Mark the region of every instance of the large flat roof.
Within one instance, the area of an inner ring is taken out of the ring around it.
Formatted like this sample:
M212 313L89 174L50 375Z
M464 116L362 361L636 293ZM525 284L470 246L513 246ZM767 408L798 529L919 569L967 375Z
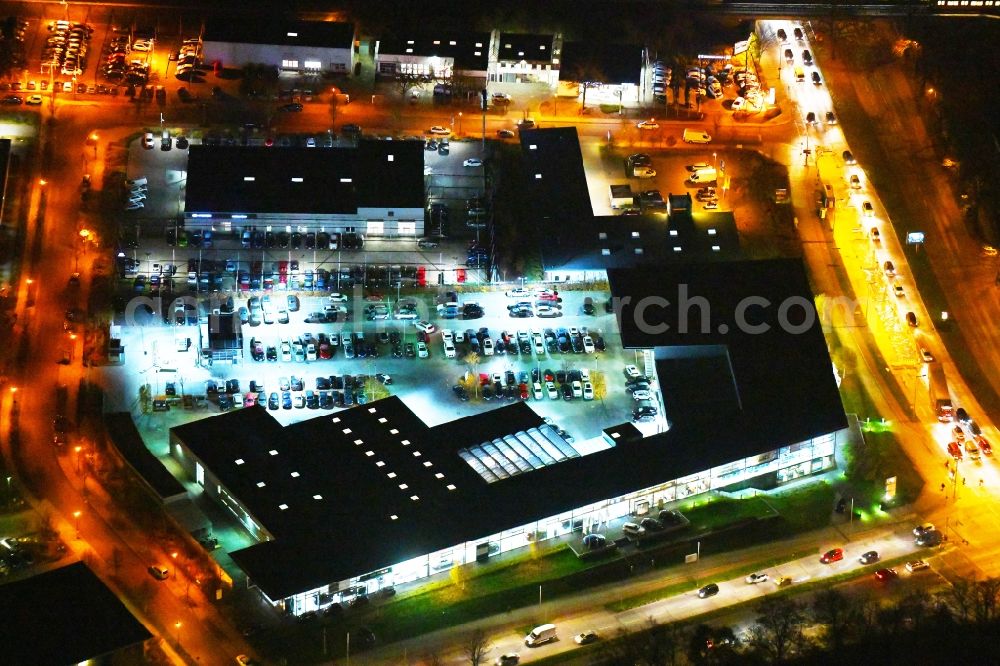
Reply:
M203 41L210 42L315 47L348 49L353 48L354 32L354 24L328 21L301 21L277 19L262 19L258 17L243 17L237 14L230 14L223 18L213 18L206 22Z
M185 488L146 447L129 411L105 414L104 421L106 430L115 447L125 459L146 481L157 495L162 503L187 496Z
M524 61L529 62L540 62L551 63L553 56L554 34L504 33L499 34L498 53L498 60L518 62Z
M489 32L452 33L446 32L423 33L400 33L398 37L381 38L378 43L378 53L387 55L450 58L454 60L454 69L470 71L486 71L488 63L491 37Z
M172 431L276 538L232 553L233 558L271 599L279 599L592 503L828 433L846 425L822 332L817 323L803 333L692 338L670 333L650 336L627 324L622 333L626 346L664 347L706 344L716 357L724 353L732 367L741 409L673 414L669 431L636 440L634 428L609 424L608 431L625 433L624 444L489 483L458 455L463 449L513 433L546 427L527 403L517 403L429 428L395 396L282 428L263 408L249 408L179 426ZM720 316L735 295L759 293L774 299L796 296L812 300L801 262L792 259L761 262L690 264L610 272L614 296L631 295L634 302L651 295L667 296L683 284L717 304Z
M82 561L0 586L0 606L8 610L0 627L0 643L3 647L2 662L10 664L31 664L35 666L60 666L85 662L143 642L153 636L101 580Z
M732 213L698 212L692 215L683 210L668 217L664 210L637 216L583 216L564 224L550 225L540 240L543 270L601 270L660 264L664 262L730 260L742 258L738 231Z
M424 202L423 143L418 141L390 141L362 140L356 148L291 148L194 145L190 147L185 202L185 213L231 213L354 214L360 208L422 208Z
M592 207L576 127L559 127L542 129L520 130L520 140L527 192L535 219L570 220L594 215Z

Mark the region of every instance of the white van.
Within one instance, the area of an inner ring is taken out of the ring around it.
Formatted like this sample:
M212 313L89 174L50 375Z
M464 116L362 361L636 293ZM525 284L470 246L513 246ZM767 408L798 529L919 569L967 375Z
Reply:
M552 624L544 624L535 628L525 637L524 642L527 647L533 647L547 643L556 640L556 625Z
M687 143L694 143L705 144L711 142L711 136L706 132L702 130L684 129L682 137L683 141Z
M715 182L717 179L717 172L715 168L706 168L704 169L699 169L692 173L689 178L689 181L693 183L702 183Z

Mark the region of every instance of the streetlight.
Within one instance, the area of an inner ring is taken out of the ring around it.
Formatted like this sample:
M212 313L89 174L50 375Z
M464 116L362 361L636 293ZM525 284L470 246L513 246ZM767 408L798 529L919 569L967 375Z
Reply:
M717 157L717 153L715 152L713 152L714 167L717 171L718 162Z
M176 580L177 560L178 556L178 552L175 551L171 553L172 560L173 559L174 560L174 564L172 572L172 577Z
M182 622L178 620L174 624L176 631L176 640L178 647L180 644L180 630L182 626Z
M463 112L459 111L458 115L459 117L459 135L462 135L463 131L462 130L462 122Z
M75 519L76 539L78 540L80 539L80 535L79 520L81 515L81 511L77 510L78 511L74 511L73 515Z
M76 445L74 449L76 456L76 472L79 476L81 469L81 462L80 458L81 458L80 454L82 450L82 446Z

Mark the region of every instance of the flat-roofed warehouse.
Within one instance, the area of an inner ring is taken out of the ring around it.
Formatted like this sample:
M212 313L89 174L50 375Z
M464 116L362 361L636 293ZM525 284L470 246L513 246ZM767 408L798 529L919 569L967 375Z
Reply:
M251 226L289 232L296 231L356 232L370 236L415 238L423 235L424 209L423 143L419 141L391 141L361 140L356 147L324 148L288 148L192 145L190 150L185 198L185 223L187 227L227 231Z
M631 304L619 310L623 346L636 350L659 385L668 418L650 431L645 424L607 424L603 446L579 451L523 401L430 428L396 396L283 427L262 408L250 408L194 422L171 429L171 455L208 494L227 508L259 542L230 554L255 586L273 603L296 614L425 577L496 554L575 533L620 530L620 522L707 491L743 484L769 488L835 467L836 434L847 425L819 321L790 320L798 328L783 327L781 303L812 301L801 260L771 260L752 262L701 262L608 271L613 297ZM655 329L634 324L638 304L673 300L681 287L711 303L710 330L701 331L701 310L646 307ZM751 331L733 323L738 304L750 297L764 297L775 305L750 312Z

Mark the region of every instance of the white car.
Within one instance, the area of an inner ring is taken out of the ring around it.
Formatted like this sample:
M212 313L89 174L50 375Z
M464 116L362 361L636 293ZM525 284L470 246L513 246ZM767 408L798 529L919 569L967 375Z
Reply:
M624 374L627 379L638 379L642 376L638 369L635 365L626 365L624 368Z
M745 579L746 584L757 584L763 582L769 581L769 575L766 573L755 573L748 575Z
M494 345L492 339L487 337L483 339L482 348L484 355L489 356L494 356Z
M539 382L533 382L533 396L535 400L542 400L544 396L541 383Z
M526 299L530 299L532 296L532 291L529 290L522 287L518 287L505 292L505 295L510 298Z
M637 128L641 130L654 130L659 129L658 123L653 119L649 119L637 123Z
M443 343L444 353L446 358L456 358L456 349L454 344L452 340L444 340Z
M583 385L582 395L584 400L594 400L594 391L592 383L589 381L585 381Z
M306 140L306 147L311 148L315 148L317 144L316 145L316 141L314 137L308 137Z
M574 398L581 398L583 395L583 390L582 385L580 381L574 381L571 383L571 387L572 393Z
M632 398L636 401L652 400L652 393L647 389L637 389L632 394Z
M427 131L433 135L440 135L447 136L451 134L451 130L442 126L433 126Z
M732 102L731 110L735 112L743 109L746 105L746 100L742 97L738 97Z
M307 361L313 361L317 360L317 352L315 344L311 343L306 346L305 356Z
M284 362L292 362L292 353L291 346L290 342L286 339L282 339L280 343L280 348L281 360Z
M454 332L450 329L441 329L442 340L452 342L454 341Z
M294 408L301 409L305 407L305 400L304 396L300 393L299 393L294 396L293 401Z
M591 337L588 335L583 337L583 345L585 353L591 354L595 352L595 346Z
M588 368L581 368L580 373L581 371L581 380L585 382L591 382L591 377L590 372Z
M558 317L562 315L562 311L557 308L550 306L546 305L542 305L537 307L535 312L536 316L544 318L551 317Z
M463 165L466 167L481 167L483 164L482 160L478 158L469 158L463 161Z
M427 334L433 333L436 329L436 325L428 321L424 320L420 320L415 322L414 324L417 329Z
M429 351L426 343L422 342L417 342L417 354L419 358L429 358Z
M346 295L339 293L335 292L328 295L328 300L332 303L345 303L348 301L348 297Z
M154 138L152 132L144 132L142 140L142 147L147 150L153 149L154 145Z
M554 383L555 382L547 381L545 385L546 385L547 394L549 399L555 400L559 400L559 393Z

